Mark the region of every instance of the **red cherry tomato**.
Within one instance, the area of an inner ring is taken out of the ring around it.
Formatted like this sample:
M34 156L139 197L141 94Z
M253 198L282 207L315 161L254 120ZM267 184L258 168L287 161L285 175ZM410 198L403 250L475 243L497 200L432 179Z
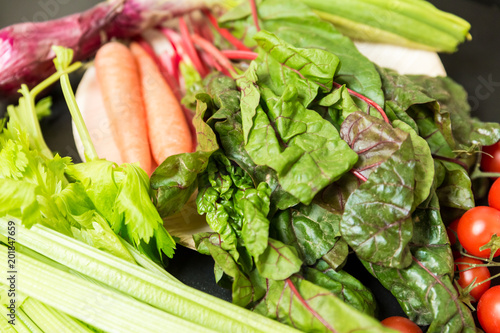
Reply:
M457 240L456 236L457 234L457 230L458 224L460 219L456 219L449 225L448 226L446 231L447 231L448 236L450 243L451 246L455 245Z
M483 154L481 158L481 169L486 172L500 172L500 142L495 143L497 144L483 147L483 151L488 154Z
M468 264L474 264L479 265L484 263L479 260L473 258L467 257L461 257L454 261L458 267L459 273L459 277L458 282L461 287L464 288L471 284L476 278L475 284L479 283L491 277L488 267L476 267L466 270L465 269L472 267ZM487 281L474 288L470 291L470 294L477 302L485 292L489 289L491 282Z
M414 323L410 320L406 318L398 316L392 316L394 317L389 317L381 321L381 324L386 327L391 328L398 331L402 333L422 333L422 330Z
M493 184L490 189L489 192L488 198L489 206L500 210L500 178L498 178Z
M496 333L500 332L500 286L496 286L489 289L481 298L478 304L477 308L477 312L478 318L483 330L487 333Z
M461 218L458 225L457 232L458 238L462 246L472 255L484 258L489 258L491 250L487 249L482 251L478 249L490 241L492 235L496 234L500 237L500 210L484 206L478 206L467 211ZM495 257L500 255L500 250L495 252Z

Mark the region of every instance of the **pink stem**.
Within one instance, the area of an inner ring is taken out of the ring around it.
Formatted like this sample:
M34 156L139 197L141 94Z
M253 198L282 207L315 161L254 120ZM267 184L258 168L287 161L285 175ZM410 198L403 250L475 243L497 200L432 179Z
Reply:
M350 95L354 96L360 99L366 103L370 106L375 108L381 115L385 122L390 124L390 122L384 110L376 103L372 100L348 88L347 89ZM341 88L342 86L341 84L334 82L333 81L333 85L337 88Z
M224 38L236 48L239 50L244 51L252 51L244 45L241 41L232 35L229 31L229 30L222 28L218 25L217 19L212 15L210 11L206 10L202 11L207 17L214 27L223 38Z
M256 27L256 30L259 31L261 30L259 24L258 18L258 14L256 2L255 0L249 0L250 2L251 9L255 27Z
M230 74L236 73L229 59L219 50L212 44L208 41L201 37L195 34L194 33L191 37L194 43L198 46L203 50L214 57L216 61L218 61L221 66L228 70Z
M173 50L168 51L173 53L169 55L172 61L173 67L175 71L174 72L176 80L178 81L180 80L179 69L179 64L181 60L182 60L192 65L192 61L186 53L184 48L182 44L182 37L176 32L170 29L165 28L160 30L167 38L170 42Z
M179 27L183 40L186 50L193 63L194 66L203 78L205 76L209 73L208 72L204 65L201 61L197 52L194 46L193 41L190 34L186 23L183 17L179 17Z
M364 182L366 182L368 179L363 175L359 172L357 170L351 169L350 172L359 179Z
M206 39L212 43L214 43L214 36L212 31L210 28L210 23L209 23L204 20L203 23L203 25L197 25L199 29L198 28L199 32L196 33Z
M253 60L257 58L258 54L254 52L250 51L230 50L222 50L221 52L228 58L238 60L238 59Z

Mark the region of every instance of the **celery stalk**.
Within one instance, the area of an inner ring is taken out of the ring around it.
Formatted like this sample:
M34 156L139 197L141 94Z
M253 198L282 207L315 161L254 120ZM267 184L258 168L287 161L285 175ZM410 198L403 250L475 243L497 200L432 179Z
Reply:
M10 324L9 323L3 314L0 317L0 332L9 333L17 333L21 331L18 331ZM7 308L3 306L1 308L0 306L1 311L7 313Z
M152 273L156 273L160 278L165 278L177 283L181 283L180 281L168 272L163 268L159 266L154 262L146 256L141 253L135 248L124 240L121 241L125 247L129 252L138 265L142 267Z
M1 305L0 308L1 313L0 316L0 332L7 333L30 333L30 332L23 324L16 320L16 324L15 328L10 324L9 323L10 318L6 317L8 310L5 306Z
M457 16L441 11L426 1L416 0L351 0L347 2L340 0L321 1L315 0L301 0L311 8L323 19L331 22L344 34L354 39L374 42L389 43L410 47L442 52L455 52L458 45L466 39L470 39L469 31L470 24Z
M100 286L63 271L55 269L50 265L38 261L18 251L17 255L19 271L23 272L23 276L18 282L18 291L23 293L97 328L110 332L130 332L145 333L169 331L174 332L188 331L199 332L214 332L206 328L176 317L136 300L113 289ZM0 249L0 255L7 256L7 247L2 245Z
M92 330L91 330L67 315L58 311L51 307L47 306L40 302L31 298L27 298L22 306L24 312L45 332L61 332L84 333L92 333Z
M55 66L60 76L62 90L69 110L78 132L83 143L86 161L95 160L99 158L93 144L78 106L73 92L71 86L68 73L65 72L71 65L73 58L73 50L58 46L54 46L53 49L56 54L54 61Z
M31 319L24 311L22 308L18 309L17 316L21 323L22 322L28 329L27 333L28 332L33 333L43 333L43 332Z
M295 330L282 324L182 284L164 278L156 273L152 273L142 268L84 244L39 225L35 225L30 231L22 227L18 228L18 238L20 243L74 270L93 278L126 294L180 317L203 326L219 331L244 332L290 332ZM0 234L7 232L0 222Z

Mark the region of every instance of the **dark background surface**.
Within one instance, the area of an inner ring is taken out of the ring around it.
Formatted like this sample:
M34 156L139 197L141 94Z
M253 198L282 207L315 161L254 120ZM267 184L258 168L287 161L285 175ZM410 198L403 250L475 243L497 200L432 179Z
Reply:
M469 99L474 115L486 121L500 121L500 0L473 1L469 0L431 0L440 9L459 15L471 23L472 27L471 32L473 40L460 46L458 53L440 55L449 76L464 86L469 94ZM20 22L48 20L83 10L99 2L95 0L84 1L74 0L0 0L0 27ZM231 292L215 285L213 275L213 262L210 258L180 247L169 266L169 271L185 283L196 288L229 300ZM48 145L54 150L73 157L75 161L80 161L73 142L69 114L62 99L59 88L55 87L51 93L55 103L52 116L42 122L42 126ZM392 295L373 279L356 260L351 260L345 270L352 272L373 291L380 306L379 317L384 318L390 315L403 315L402 311ZM76 77L75 85L79 82Z

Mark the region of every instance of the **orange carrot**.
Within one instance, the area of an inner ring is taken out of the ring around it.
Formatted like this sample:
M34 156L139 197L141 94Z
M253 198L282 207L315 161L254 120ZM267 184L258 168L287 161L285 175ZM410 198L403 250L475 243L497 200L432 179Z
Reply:
M97 53L95 60L96 71L101 90L106 111L110 120L111 128L122 158L123 162L128 163L139 162L141 167L147 172L151 173L152 158L149 145L145 110L141 90L141 84L139 72L134 56L126 46L117 42L112 42L101 47Z
M172 90L168 85L159 69L154 61L140 45L136 43L132 43L130 48L136 59L141 77L142 87L142 93L146 110L148 127L149 139L153 156L156 162L160 164L169 156L181 153L191 152L193 149L193 142L188 124L180 104Z

